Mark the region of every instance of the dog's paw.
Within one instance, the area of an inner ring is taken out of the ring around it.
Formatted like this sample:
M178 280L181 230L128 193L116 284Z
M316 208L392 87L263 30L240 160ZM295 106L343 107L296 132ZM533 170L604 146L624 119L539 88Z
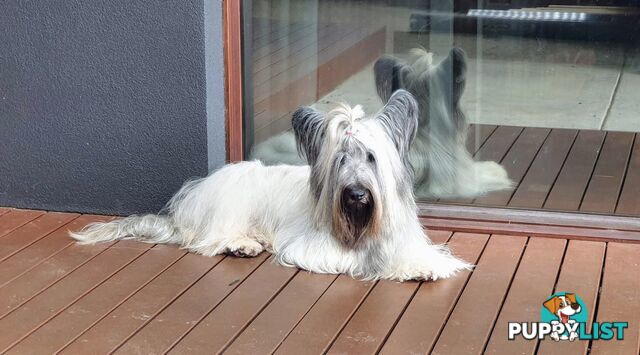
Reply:
M514 183L509 179L507 171L499 164L493 161L483 161L481 162L475 162L474 166L475 174L479 186L481 186L487 191L492 191L514 188Z
M434 281L439 279L443 279L448 278L453 276L457 273L464 270L471 270L473 266L466 262L451 255L441 255L443 256L431 265L430 279Z
M453 276L460 271L472 269L472 265L451 255L443 251L426 256L422 259L404 263L393 278L400 281L411 280L435 281L435 280L448 278Z
M225 253L239 257L253 257L258 255L264 250L264 246L256 240L249 238L241 238L231 242L226 246Z

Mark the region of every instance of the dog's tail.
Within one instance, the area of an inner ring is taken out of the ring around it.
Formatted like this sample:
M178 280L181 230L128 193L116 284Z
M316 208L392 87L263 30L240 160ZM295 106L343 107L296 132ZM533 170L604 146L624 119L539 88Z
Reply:
M132 239L150 243L177 244L182 243L183 239L178 229L174 224L171 217L166 215L158 215L149 214L141 216L131 216L121 219L105 223L92 223L79 232L70 232L70 236L74 238L81 244L93 244L103 242L108 242L123 239Z

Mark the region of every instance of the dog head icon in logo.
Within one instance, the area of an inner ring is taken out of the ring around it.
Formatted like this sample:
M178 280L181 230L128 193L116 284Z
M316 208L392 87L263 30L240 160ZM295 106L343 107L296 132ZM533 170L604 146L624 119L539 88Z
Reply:
M583 323L587 321L587 311L583 301L575 293L563 292L552 294L547 300L543 302L541 312L541 321L552 324L561 324L570 326L577 323ZM574 340L577 336L574 330L565 332L552 332L551 337L556 340ZM569 326L567 329L574 328Z

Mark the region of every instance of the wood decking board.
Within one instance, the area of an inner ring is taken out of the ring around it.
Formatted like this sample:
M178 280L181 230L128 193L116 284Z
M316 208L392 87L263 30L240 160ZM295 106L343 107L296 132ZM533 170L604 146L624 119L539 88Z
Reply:
M575 142L574 143L554 185L550 192L544 205L544 209L557 210L570 210L574 211L578 210L600 152L606 133L601 131L586 131L584 130L579 132Z
M466 143L467 148L469 152L473 155L475 155L497 128L497 126L493 125L480 125L474 124L470 126Z
M588 321L587 330L592 330L590 325L594 318L594 311L599 289L601 274L605 253L606 243L574 240L569 240L563 262L561 266L558 280L554 292L571 292L577 294L585 303L588 313ZM547 339L539 342L538 354L571 354L586 353L589 342L585 341L563 342L556 342L553 340Z
M436 282L423 282L415 296L401 317L381 350L381 354L418 353L427 353L432 350L438 338L468 281L471 271L466 271L460 273L453 278ZM455 233L449 244L454 254L471 263L476 264L489 238L489 235L460 233Z
M197 324L207 314L228 296L248 276L267 259L266 253L257 257L246 260L238 258L226 258L185 292L182 296L157 315L148 324L132 337L124 341L122 345L116 352L121 354L142 353L162 353L189 330L191 325Z
M633 142L634 137L633 133L623 132L608 132L590 181L584 196L579 210L589 212L614 213L617 203L619 194L621 190Z
M315 352L319 353L325 351L361 306L375 285L371 282L361 282L343 275L336 280L309 311L305 317L287 337L283 343L278 347L276 354L296 354L302 352ZM439 231L429 231L429 235L434 243L445 243L451 235L451 232Z
M45 213L41 211L25 210L9 210L8 212L0 216L0 238L8 234L12 231L33 220Z
M28 337L11 348L9 353L19 354L32 353L53 353L62 348L79 334L89 328L142 288L179 259L184 256L186 252L170 246L154 246L153 248L118 272L112 277L94 289L82 298L32 332Z
M415 281L400 283L381 279L375 286L328 349L328 354L359 353L375 353L381 348L388 335L393 328L398 318L404 311L421 284ZM450 233L438 233L432 232L432 240L436 243L446 242L450 237Z
M192 254L187 254L171 266L160 275L130 298L123 303L64 348L61 353L75 354L91 352L104 353L110 352L116 349L119 344L144 326L159 313L221 261L223 256L208 257Z
M640 134L636 133L634 145L630 159L624 183L616 209L616 214L623 215L631 215L640 216Z
M69 305L77 301L102 282L108 279L114 274L134 260L147 250L151 246L148 244L120 241L115 244L84 265L25 303L0 319L0 352L5 350L21 340L35 328L52 318Z
M552 294L566 247L567 241L563 239L530 238L515 276L492 332L489 342L485 350L485 354L533 354L536 347L536 342L518 338L508 341L508 321L529 322L540 322L540 307L543 301Z
M30 241L38 239L0 263L0 276L3 267L12 266L12 280L0 288L0 352L11 354L40 353L211 353L276 353L280 354L353 353L463 353L467 354L558 353L585 353L589 347L594 354L637 354L640 328L640 262L636 261L640 244L461 233L446 231L427 231L435 243L448 242L453 253L477 265L474 270L462 272L450 279L433 282L362 282L343 275L319 275L277 265L267 253L256 258L208 257L191 254L174 246L155 245L126 241L103 245L76 245L66 234L68 229L78 229L90 221L110 219L106 217L67 215L68 220L50 219L49 227L38 229L28 223L8 236L10 242L18 233ZM629 321L624 341L581 341L570 342L507 340L507 321L538 321L541 304L552 292L576 292L584 301L591 321ZM59 239L67 243L42 245L47 238ZM18 269L11 261L28 258Z
M526 208L541 208L564 162L577 134L576 130L553 129L530 166L526 174L517 188L507 206Z
M504 167L512 181L518 185L526 173L536 155L550 133L550 129L540 128L525 128L522 133L511 147L505 157L502 159L501 164ZM506 190L495 191L485 196L477 198L473 203L481 205L493 205L504 206L508 204L514 192L511 188Z
M299 322L327 289L336 280L336 275L316 275L306 272L299 272L257 317L246 327L245 331L232 342L225 352L231 354L243 354L274 351L287 335Z
M527 128L485 125L470 125L467 147L477 161L489 160L500 162L516 185L514 189L491 192L475 199L463 198L438 199L439 203L531 209L611 214L640 217L640 141L638 133L561 129ZM478 137L478 144L469 143L473 136Z
M26 302L31 298L50 287L91 260L109 247L110 244L106 243L97 246L73 245L64 249L13 279L3 284L0 288L0 319Z
M474 271L438 339L432 352L434 354L469 354L482 352L497 318L503 301L508 292L511 280L516 270L527 240L525 237L497 236L493 235L489 241ZM464 338L460 338L460 334L465 334Z
M2 242L2 248L0 248L0 262L20 251L71 221L79 216L78 214L66 213L49 212L24 225L3 237Z
M238 336L247 326L270 302L289 282L297 273L297 269L280 267L274 263L272 257L264 263L228 297L200 322L192 328L186 336L175 343L170 352L176 354L192 353L197 354L208 352L217 352L222 350ZM216 334L215 338L210 334Z
M640 253L640 245L634 244L608 243L601 290L597 312L595 320L599 322L607 322L624 321L629 322L630 328L625 330L625 338L621 341L592 341L591 354L623 354L637 352L640 348L640 334L632 324L640 324L640 272L640 262L637 257Z
M43 238L41 238L32 244L7 258L0 263L0 287L15 278L28 271L32 268L46 261L65 248L70 246L74 243L68 235L68 230L79 230L89 223L110 220L110 217L83 215L70 223Z
M491 134L486 134L486 139L479 144L477 149L469 149L470 152L474 152L474 159L477 161L493 161L500 162L508 152L511 147L522 132L524 128L509 126L499 126L491 131ZM441 199L440 202L446 203L469 204L473 203L474 199L472 198L451 198L447 199ZM469 135L467 142L467 147L472 139ZM474 125L478 131L482 125ZM471 134L475 134L473 131Z

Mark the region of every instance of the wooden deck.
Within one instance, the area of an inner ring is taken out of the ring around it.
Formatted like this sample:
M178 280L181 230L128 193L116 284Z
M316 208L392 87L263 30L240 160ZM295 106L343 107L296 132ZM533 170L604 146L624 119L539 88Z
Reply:
M300 106L312 104L336 87L345 80L379 57L384 52L385 26L361 25L328 22L320 24L307 22L295 22L254 19L252 35L251 75L252 81L250 96L253 102L252 113L254 128L253 132L255 141L260 142L278 133L290 128L290 119L292 112Z
M611 214L640 217L640 135L632 132L617 132L480 125L473 125L469 133L468 147L477 160L490 160L499 162L504 166L512 180L518 184L515 190L495 192L474 200L457 199L439 202L493 206Z
M455 254L478 265L473 272L464 272L451 279L434 282L360 282L344 276L318 275L275 265L266 253L255 258L205 257L187 253L174 247L124 241L98 246L78 246L67 235L67 230L77 230L89 222L107 220L111 217L0 208L0 352L12 354L41 354L57 352L72 354L97 353L148 354L167 353L245 353L313 354L320 353L394 354L431 352L443 354L514 353L613 354L637 354L639 346L640 302L640 244L433 231L430 238L439 243L448 242ZM578 341L571 343L506 340L507 321L538 321L541 303L554 291L573 291L586 302L590 321L629 321L624 341Z

